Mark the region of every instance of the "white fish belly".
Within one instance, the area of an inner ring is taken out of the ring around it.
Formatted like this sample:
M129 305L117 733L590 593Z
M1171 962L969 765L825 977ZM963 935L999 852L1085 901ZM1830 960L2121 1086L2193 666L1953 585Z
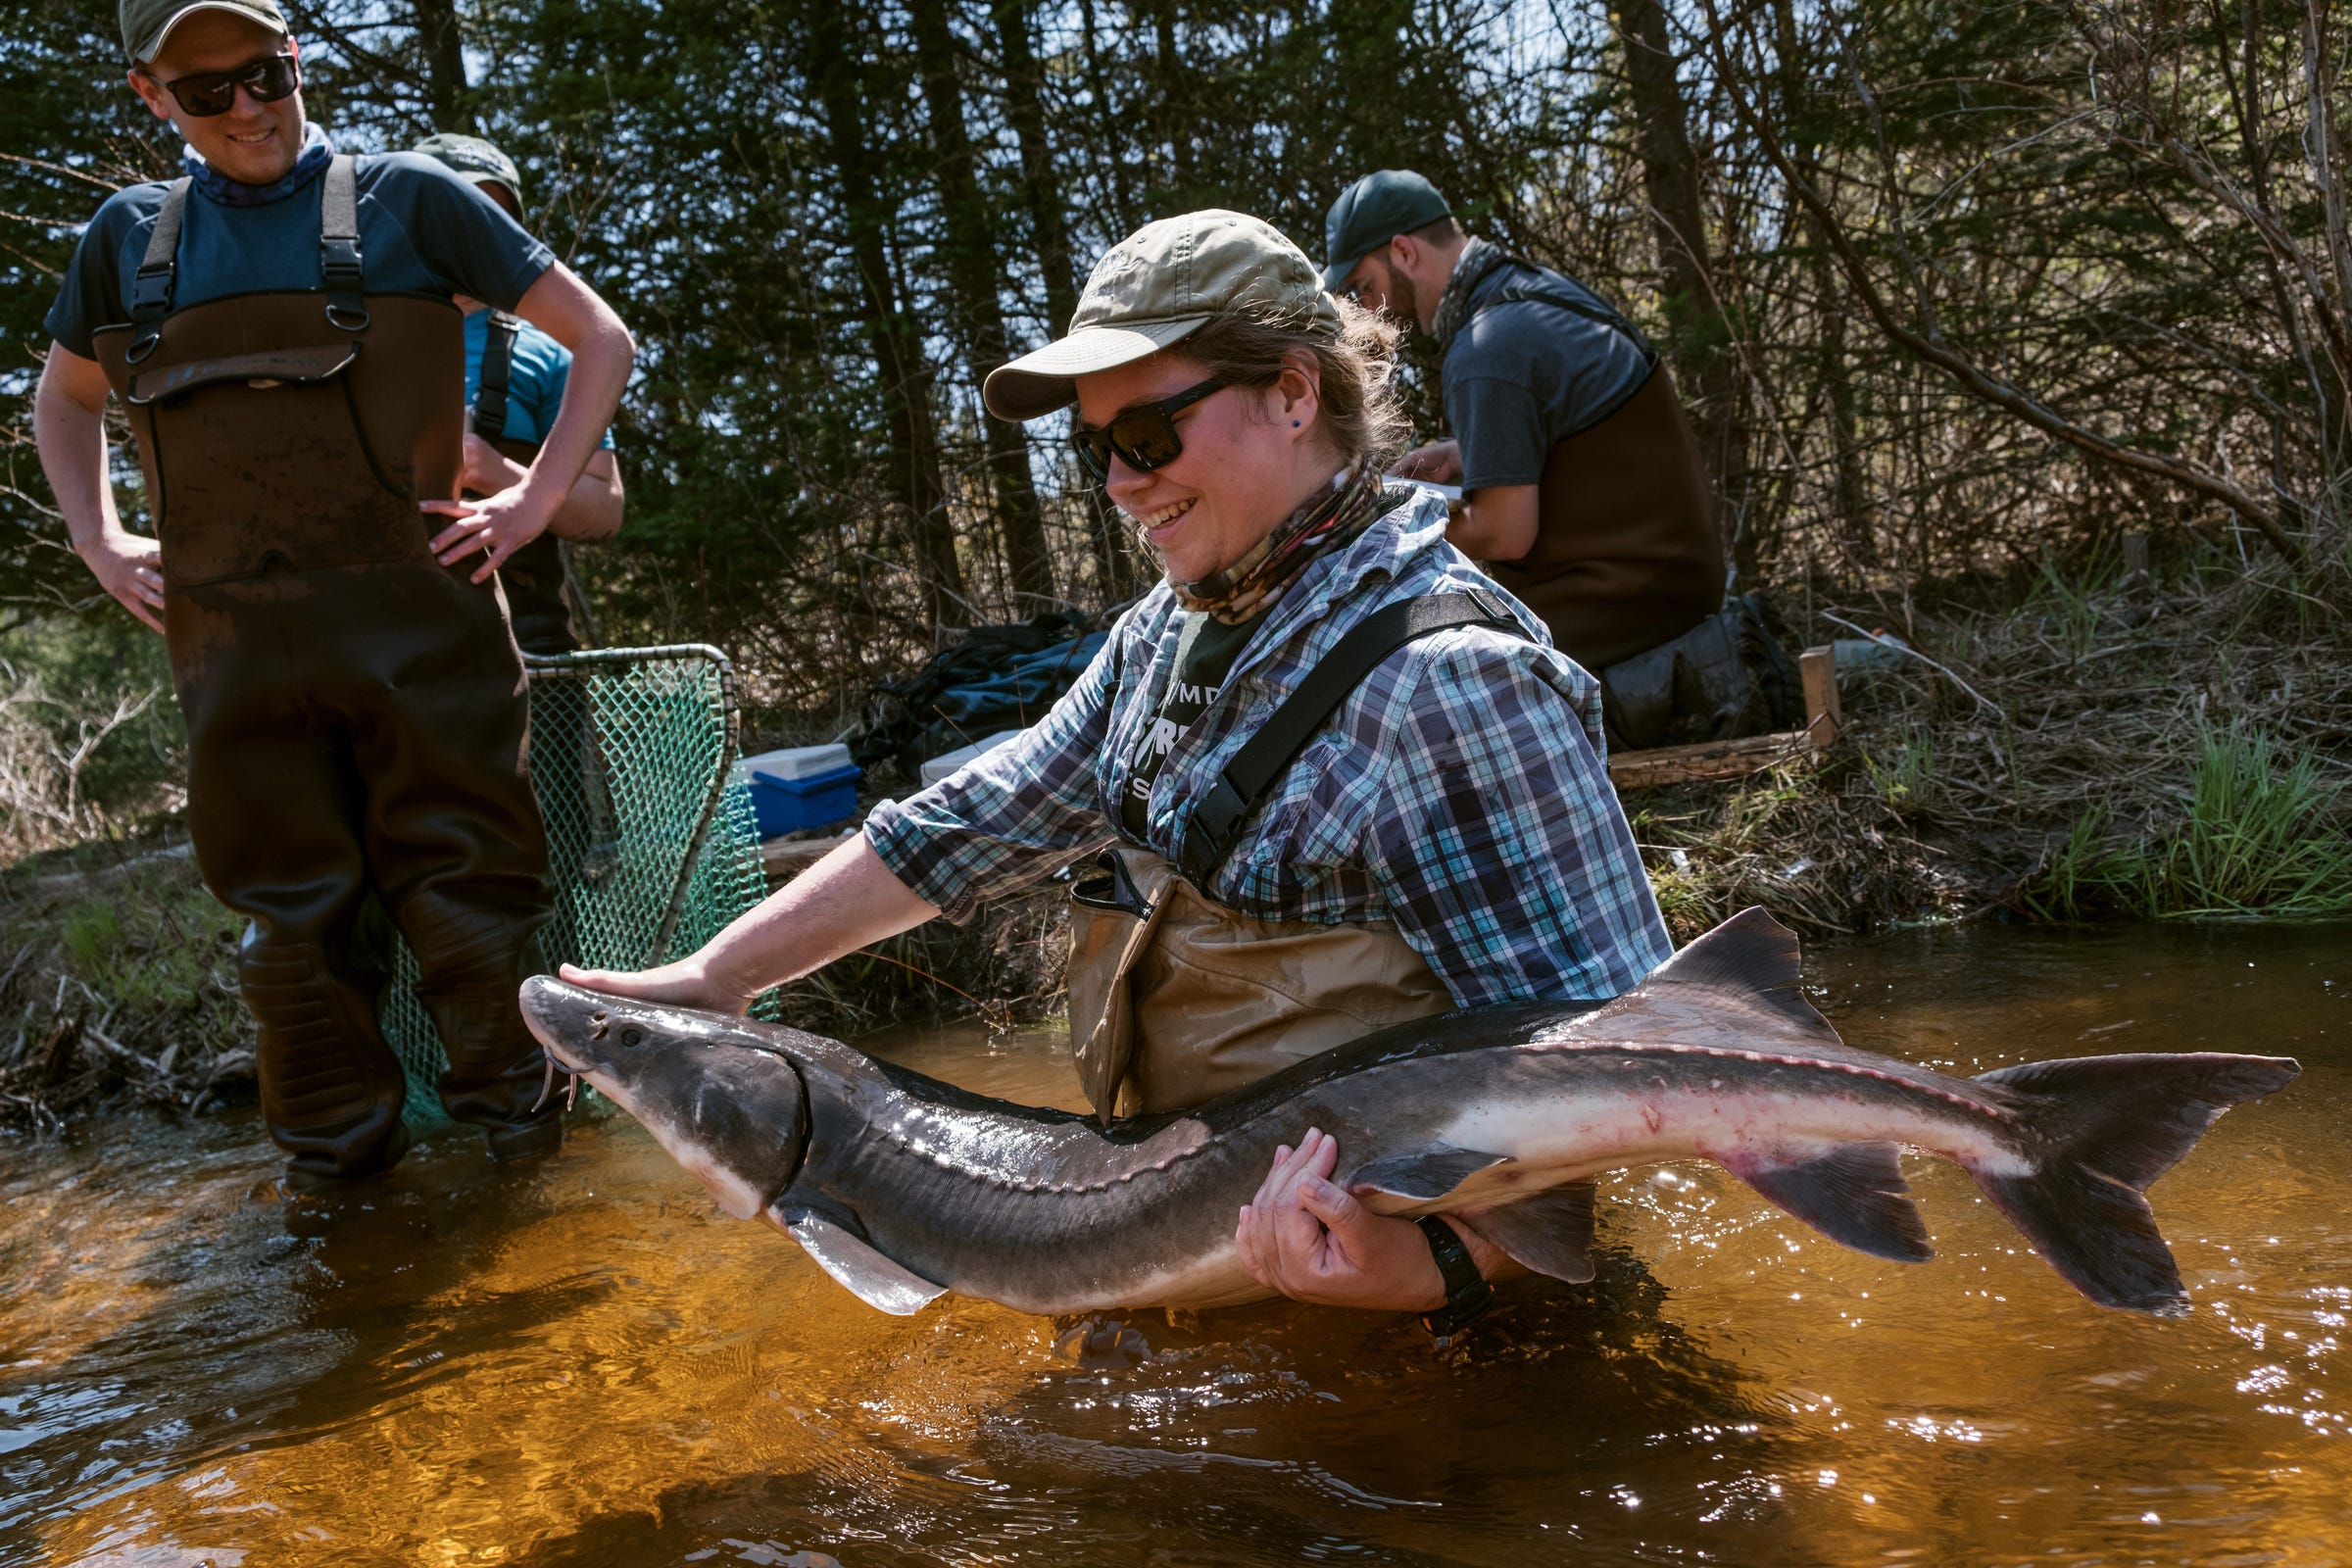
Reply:
M1727 1164L1807 1157L1827 1145L1886 1141L1937 1153L1991 1175L2021 1174L2030 1168L1988 1116L1955 1105L1949 1115L1881 1097L1678 1085L1647 1092L1574 1095L1465 1106L1445 1135L1455 1147L1509 1156L1514 1163L1473 1180L1472 1185L1504 1201L1514 1186L1530 1191L1617 1169L1696 1157Z

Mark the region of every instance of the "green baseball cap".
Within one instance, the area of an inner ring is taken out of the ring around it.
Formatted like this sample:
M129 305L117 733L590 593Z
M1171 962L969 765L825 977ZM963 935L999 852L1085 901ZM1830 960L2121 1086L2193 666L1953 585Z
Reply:
M199 12L219 11L240 16L284 37L291 31L275 0L119 0L119 23L123 46L132 64L150 63L162 49L168 34L184 19Z
M481 137L461 133L437 133L416 144L411 151L438 160L471 184L499 183L510 192L518 208L523 204L523 186L517 165L502 149Z
M1327 213L1326 224L1327 265L1322 279L1326 289L1338 290L1359 261L1397 235L1411 232L1451 215L1449 204L1424 176L1409 171L1382 170L1361 177L1338 198Z
M1104 254L1090 277L1065 336L991 371L983 386L988 411L1008 421L1033 419L1065 408L1075 400L1074 377L1131 364L1181 340L1221 312L1243 305L1271 305L1336 336L1342 326L1337 306L1321 286L1312 263L1299 248L1267 222L1241 213L1213 208L1149 223Z

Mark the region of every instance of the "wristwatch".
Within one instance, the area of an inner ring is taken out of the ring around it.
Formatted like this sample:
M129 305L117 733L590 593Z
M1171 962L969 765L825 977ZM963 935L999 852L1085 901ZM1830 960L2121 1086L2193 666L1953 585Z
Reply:
M1452 1336L1490 1307L1494 1293L1457 1234L1443 1218L1428 1214L1415 1220L1428 1241L1445 1285L1446 1299L1444 1307L1421 1315L1422 1324L1443 1348Z

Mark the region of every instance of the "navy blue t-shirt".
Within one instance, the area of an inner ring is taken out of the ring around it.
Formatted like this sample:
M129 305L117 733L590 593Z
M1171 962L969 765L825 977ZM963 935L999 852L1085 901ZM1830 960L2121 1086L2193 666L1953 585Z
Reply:
M358 222L368 294L467 295L510 311L555 260L551 251L452 171L432 158L402 152L357 159ZM184 208L173 300L175 310L236 293L318 290L321 286L318 238L322 173L278 200L255 207L228 207L193 188ZM85 229L44 324L56 342L83 358L94 358L93 331L129 322L131 283L170 186L152 181L124 188L106 200Z
M1468 318L1449 344L1443 364L1443 396L1447 422L1458 438L1464 490L1538 483L1551 447L1612 414L1645 382L1651 368L1639 343L1622 330L1561 307L1538 301L1518 301L1489 307ZM1543 283L1606 309L1590 289L1548 269L1511 264L1496 268L1470 293L1471 308L1503 288Z

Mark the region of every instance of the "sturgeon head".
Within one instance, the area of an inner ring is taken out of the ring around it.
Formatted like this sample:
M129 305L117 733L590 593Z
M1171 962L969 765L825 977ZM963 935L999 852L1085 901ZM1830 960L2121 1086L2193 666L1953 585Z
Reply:
M603 994L540 974L525 980L520 993L521 1016L559 1069L579 1075L641 1123L675 1160L702 1181L728 1215L743 1219L764 1218L778 1203L800 1169L809 1124L802 1077L790 1059L737 1019Z

